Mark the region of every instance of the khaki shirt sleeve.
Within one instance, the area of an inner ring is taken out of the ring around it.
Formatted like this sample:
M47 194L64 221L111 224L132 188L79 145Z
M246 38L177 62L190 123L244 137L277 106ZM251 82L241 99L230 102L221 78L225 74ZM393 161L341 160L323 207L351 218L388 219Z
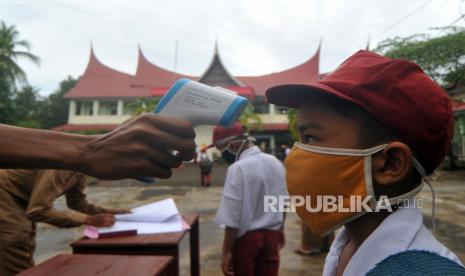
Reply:
M63 193L68 181L72 181L73 177L76 173L67 171L49 170L41 170L37 175L31 194L26 214L29 219L35 222L44 222L59 227L66 228L79 226L83 224L87 215L70 210L60 211L53 208L53 201Z
M113 211L112 209L106 208L89 203L86 198L84 191L86 187L86 178L83 174L77 173L76 178L76 183L68 190L65 193L67 205L70 209L87 214L92 215L103 213L112 213Z

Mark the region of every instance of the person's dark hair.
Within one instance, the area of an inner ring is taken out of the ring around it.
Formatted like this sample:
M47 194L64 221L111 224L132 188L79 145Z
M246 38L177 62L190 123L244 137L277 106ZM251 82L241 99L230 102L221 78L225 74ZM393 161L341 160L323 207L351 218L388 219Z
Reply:
M333 96L325 94L319 94L315 96L319 102L323 102L334 112L341 116L347 117L360 123L359 140L359 146L362 148L368 148L394 141L402 141L382 124L372 115L367 111L354 104ZM400 185L394 185L395 187L375 185L375 194L380 195L384 194L391 195L403 194L413 189L421 183L421 175L413 166L410 172Z

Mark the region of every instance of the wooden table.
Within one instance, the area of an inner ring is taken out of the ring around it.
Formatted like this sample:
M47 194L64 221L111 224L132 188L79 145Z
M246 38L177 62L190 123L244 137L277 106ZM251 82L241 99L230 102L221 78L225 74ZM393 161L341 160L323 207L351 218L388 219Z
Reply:
M189 214L182 216L191 229L186 231L160 234L155 234L137 235L121 237L94 239L83 238L72 243L73 253L84 254L101 254L124 255L151 255L172 256L174 259L169 268L171 275L179 275L179 244L189 230L190 234L190 252L191 276L197 276L200 274L199 257L199 223L197 214Z
M156 275L163 276L170 276L168 268L175 258L168 256L134 256L112 255L98 255L60 254L36 266L24 271L17 275L24 276L47 276L51 275L70 276L90 276L94 275L103 276L129 275L133 276L152 276Z

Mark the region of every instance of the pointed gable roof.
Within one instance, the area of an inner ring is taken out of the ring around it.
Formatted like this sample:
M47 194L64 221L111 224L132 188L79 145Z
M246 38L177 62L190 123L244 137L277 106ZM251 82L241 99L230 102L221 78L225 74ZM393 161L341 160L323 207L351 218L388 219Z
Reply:
M107 98L130 97L150 96L150 94L139 89L130 88L131 75L115 70L101 63L97 58L94 53L93 47L91 45L89 62L85 71L77 83L65 96L65 98Z
M320 79L319 68L321 41L315 54L302 64L286 70L278 72L260 76L249 76L235 77L239 80L246 86L254 87L257 96L264 96L267 89L273 86L284 84L303 84L316 81Z
M196 79L195 77L181 74L171 71L167 70L156 65L147 60L147 59L143 53L141 48L139 45L138 56L138 62L136 74L131 81L131 85L135 87L145 87L149 88L160 87L170 87L177 79L183 78Z
M209 66L202 76L198 77L181 74L164 69L148 61L139 46L139 54L137 70L135 76L130 75L113 69L101 63L96 57L92 48L90 54L89 62L85 71L74 88L69 91L65 96L67 98L106 98L139 97L161 96L177 80L181 78L187 78L200 81L213 86L219 85L233 90L236 88L245 93L255 96L264 96L266 91L269 87L282 84L297 83L306 83L316 81L320 79L319 66L321 42L315 54L302 64L286 70L270 74L258 76L249 76L235 77L230 74L224 65L220 57L217 44L215 46L215 52Z
M218 45L217 41L215 41L214 55L209 65L202 75L199 77L198 81L205 84L212 86L220 86L224 87L239 86L243 86L243 84L231 75L223 64L223 63L219 54Z

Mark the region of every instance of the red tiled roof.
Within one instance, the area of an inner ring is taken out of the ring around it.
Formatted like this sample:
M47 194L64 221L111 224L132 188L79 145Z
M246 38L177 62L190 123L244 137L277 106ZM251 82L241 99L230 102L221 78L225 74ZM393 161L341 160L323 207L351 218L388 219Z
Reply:
M65 124L50 129L54 131L69 132L92 131L102 130L110 132L118 126L117 124Z
M320 50L320 46L316 53L309 59L305 62L295 67L279 72L266 75L258 76L249 76L237 77L244 85L254 87L257 96L264 96L267 89L271 87L276 85L287 84L300 84L312 82L319 80L319 68Z
M186 78L198 80L198 77L180 74L164 69L148 61L139 47L139 53L137 70L135 76L120 72L103 65L95 56L92 50L87 68L83 75L73 89L64 96L67 98L98 98L113 97L117 98L122 97L147 97L155 95L159 96L164 88L170 87L178 78ZM264 96L267 89L272 86L291 83L307 83L320 80L319 68L320 52L321 44L314 55L305 62L292 68L282 71L270 74L259 76L250 76L234 77L246 87L244 91L249 91L249 88L253 89L255 96Z
M224 87L237 93L238 95L246 97L253 98L255 97L255 91L253 87L247 86L241 86L243 87L237 86L227 86L229 87Z
M453 100L453 110L454 112L465 111L465 103L454 102Z
M259 129L258 127L253 125L251 128L252 128L252 132L261 131L287 131L288 129L288 124L286 123L268 123L266 124L262 124Z
M131 85L135 87L170 87L177 80L181 78L197 79L196 77L180 74L164 69L154 64L147 60L139 46L138 63L136 74L131 81Z
M65 96L65 98L90 98L139 97L150 96L150 91L143 88L134 88L130 86L130 82L133 76L122 72L117 71L101 63L96 57L92 49L91 48L90 58L86 70L77 83Z

